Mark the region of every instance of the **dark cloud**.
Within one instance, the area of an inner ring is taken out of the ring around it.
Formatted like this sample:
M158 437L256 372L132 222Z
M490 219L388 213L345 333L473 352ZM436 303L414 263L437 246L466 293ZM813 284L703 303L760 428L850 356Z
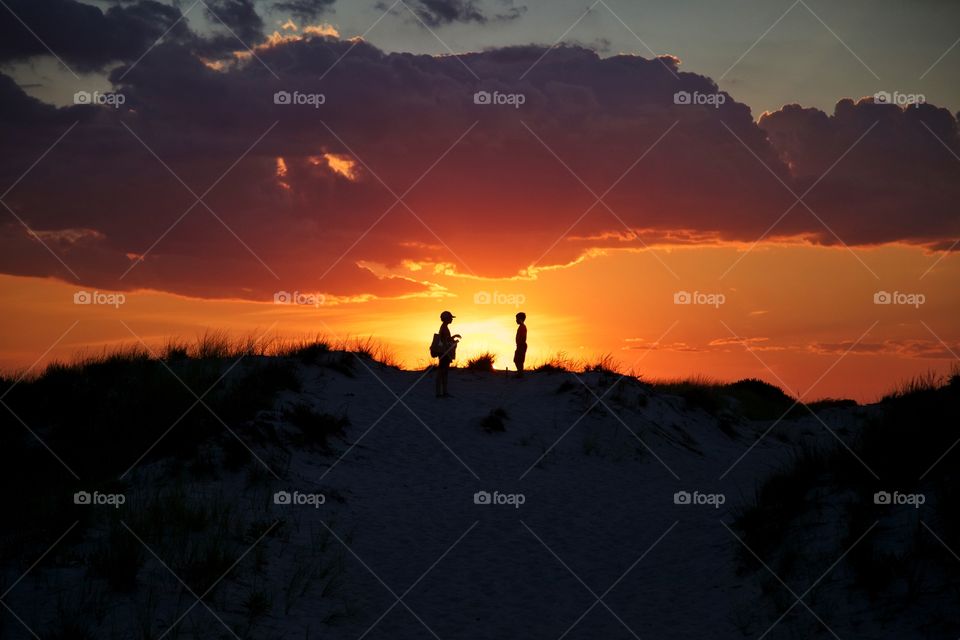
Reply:
M454 23L468 23L485 24L492 21L507 21L517 19L526 12L526 6L516 6L512 0L497 0L490 9L474 0L408 0L404 3L412 11L429 27L438 27ZM377 6L382 10L389 8L393 3L389 2L380 2ZM395 9L394 13L401 14L406 11L402 9Z
M474 22L483 23L488 19L479 9L473 0L412 0L411 5L414 11L430 26L437 26L457 22Z
M515 5L514 0L498 0L498 8L494 13L494 19L500 21L506 21L519 18L527 12L527 5Z
M295 17L305 21L309 21L314 20L331 11L337 0L283 0L273 3L273 9L280 11L287 12Z
M276 290L322 291L336 295L398 295L426 288L416 280L380 277L359 262L398 266L404 260L451 263L460 271L492 276L511 275L529 266L567 263L590 246L642 246L627 228L649 241L755 241L794 201L797 195L814 185L807 202L849 245L904 241L935 245L960 234L956 212L960 165L943 145L959 152L956 118L930 105L903 110L866 101L842 101L832 115L790 106L755 122L748 107L719 92L710 78L680 71L676 58L608 57L577 47L512 47L455 57L386 53L368 44L314 37L256 48L257 57L215 70L200 61L191 46L174 42L156 47L116 88L127 97L122 109L82 106L57 109L30 99L7 78L0 79L0 184L11 184L76 120L80 124L4 199L91 287L149 287L198 295L268 298ZM0 232L0 271L65 277L63 268L11 216ZM838 242L814 216L797 206L776 228L772 236L802 236L824 243ZM275 104L275 92L325 96L323 105ZM476 103L477 91L525 97L522 106ZM326 154L356 161L351 177L336 172ZM716 97L717 106L685 104L676 93ZM155 152L178 176L210 206L194 205L195 197L153 156ZM137 255L148 256L120 280ZM818 183L818 178L842 155L843 159ZM410 189L400 206L394 198Z
M12 0L8 3L11 10L0 13L0 62L21 61L52 53L64 61L76 72L102 71L108 65L139 60L162 39L163 43L180 45L199 55L210 58L218 58L254 45L264 40L264 24L254 0L209 0L203 4L203 10L212 26L213 32L205 35L192 31L178 7L152 0L125 1L102 11L99 7L74 0Z
M926 104L913 105L905 109L889 104L877 104L870 98L858 102L848 99L839 102L832 115L791 105L761 117L759 123L792 173L794 190L799 194L812 189L804 201L840 238L822 228L818 234L824 242L877 243L899 240L934 245L941 239L954 237L957 232L958 208L960 201L960 164L955 155L960 148L956 118L947 110ZM810 212L803 208L797 214L810 217Z
M143 0L123 5L112 6L104 12L98 7L73 0L6 0L7 9L0 10L0 62L19 61L40 55L49 55L46 46L78 72L102 70L108 63L137 59L163 34L170 40L187 36L188 30L184 22L177 22L181 15L179 8L151 0Z
M253 0L207 0L204 4L205 12L216 26L224 25L230 33L248 46L260 41L263 37L264 23L257 11Z

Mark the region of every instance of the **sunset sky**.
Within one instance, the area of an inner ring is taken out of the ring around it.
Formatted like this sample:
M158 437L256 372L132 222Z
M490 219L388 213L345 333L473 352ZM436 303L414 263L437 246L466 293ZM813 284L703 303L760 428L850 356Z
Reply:
M905 378L928 371L948 372L960 355L960 263L954 250L960 234L960 4L943 2L664 2L497 0L263 0L78 2L74 0L4 0L0 13L0 284L3 295L0 368L9 372L140 339L151 346L221 328L241 336L377 336L409 367L422 367L442 309L453 311L463 358L490 349L500 369L510 365L515 312L527 312L532 363L563 353L578 360L609 353L625 368L645 377L762 378L806 399L842 396L871 401Z

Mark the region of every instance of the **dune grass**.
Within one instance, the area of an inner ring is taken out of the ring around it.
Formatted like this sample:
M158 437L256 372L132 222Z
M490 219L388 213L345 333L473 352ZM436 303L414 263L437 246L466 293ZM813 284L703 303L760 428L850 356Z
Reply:
M251 463L249 448L256 436L250 426L261 411L271 409L279 392L301 388L295 360L262 358L269 348L252 340L226 341L222 334L205 334L193 344L170 340L165 349L152 351L141 345L126 345L110 350L82 354L69 363L55 362L34 375L0 378L0 390L9 409L0 413L0 495L9 516L0 525L0 536L14 532L27 536L31 528L68 523L72 518L83 520L90 511L70 509L73 491L114 485L121 488L127 471L158 459L171 458L187 461L197 470L217 465L200 459L209 443L220 445L228 465L236 469ZM29 485L29 493L19 490Z
M632 372L624 373L622 366L609 354L602 355L589 359L576 360L561 352L533 366L532 371L542 373L602 373L627 377L640 380L654 391L662 394L680 396L689 408L702 410L715 417L726 415L740 416L749 420L776 420L783 417L788 419L808 415L807 407L815 412L835 408L847 408L859 406L854 400L829 398L806 403L797 403L796 399L777 386L759 379L749 378L731 382L721 381L702 375L673 379L647 380ZM561 392L571 389L573 385L562 385ZM913 386L923 386L922 382L913 382Z
M925 375L906 381L885 396L859 433L845 443L818 449L807 447L798 449L790 463L758 485L752 503L737 514L735 523L747 545L788 582L802 580L804 567L813 566L827 543L835 547L826 553L837 557L876 521L882 536L869 536L860 542L843 561L856 586L872 599L886 597L903 601L906 607L916 604L918 594L936 592L960 582L960 565L946 548L960 548L960 495L957 451L951 449L960 435L960 377L955 370L947 376ZM874 494L879 491L924 494L926 501L921 509L875 504ZM815 546L802 537L810 528L799 524L819 521L827 508L838 523L826 539L820 536ZM751 553L740 556L743 570L765 573ZM942 540L946 547L937 542L919 522L921 518Z
M806 412L795 400L778 387L758 379L744 379L733 382L720 382L704 376L697 376L692 378L656 381L650 383L653 389L661 393L682 397L689 407L703 410L711 415L716 416L724 412L730 412L751 420L777 420L783 416L800 415Z
M383 343L371 336L346 338L331 340L322 335L279 343L273 351L272 355L297 359L304 364L323 366L352 377L361 358L369 362L368 366L399 368L400 364L395 352Z
M203 593L229 570L248 545L279 520L261 512L271 504L258 499L254 512L236 509L226 497L206 495L204 487L239 481L246 491L270 493L273 477L257 458L267 460L273 471L283 473L284 446L264 450L264 443L284 444L271 424L281 392L299 390L301 361L320 360L325 367L348 361L350 366L385 366L374 358L390 358L374 341L360 340L330 344L317 338L292 342L228 338L224 333L208 333L191 342L173 339L155 350L136 344L80 354L70 362L56 362L30 375L0 376L0 392L10 409L0 412L0 495L6 516L0 521L0 567L41 554L52 532L71 530L58 547L78 557L71 562L86 569L89 588L124 594L146 607L156 605L150 593L156 578L144 548L129 532L127 524L146 540L196 593ZM326 450L333 438L342 437L349 420L293 403L280 413L297 432L288 441ZM54 622L50 637L96 637L90 611L66 611L62 621ZM128 502L121 510L74 505L74 493L81 491L123 494ZM300 590L305 594L318 570L327 570L324 557L295 564L305 578ZM143 637L154 637L155 621L148 607L142 613ZM267 607L261 597L249 600L249 613L262 615ZM336 352L336 348L359 346L362 353ZM64 562L50 555L49 562Z
M596 373L617 374L621 373L621 366L614 358L612 354L603 354L590 359L584 360L581 365L581 372L586 373L592 372Z
M351 423L346 416L335 416L326 412L318 411L310 405L301 402L288 407L283 410L283 416L285 420L301 431L301 443L308 445L318 446L324 449L329 448L329 439L336 437L342 437L346 428Z
M954 365L949 373L943 374L931 370L906 379L897 384L887 393L882 398L880 402L884 402L936 390L944 386L960 382L960 365Z
M560 373L576 371L576 363L563 352L561 352L545 360L534 365L531 370L535 372L548 373Z
M306 364L327 364L338 357L363 358L381 367L399 367L399 359L390 347L372 336L347 337L332 339L322 334L292 339L252 334L235 335L223 330L209 330L190 340L177 337L168 338L162 344L148 345L137 341L94 349L83 349L67 360L55 360L39 371L12 370L0 374L0 385L10 384L18 380L28 381L37 379L53 372L128 364L134 362L159 361L169 364L187 361L206 361L269 357L294 358Z
M0 476L4 480L0 498L8 498L13 510L42 511L36 499L30 505L15 488L24 482L63 493L75 483L74 473L89 484L116 478L136 464L171 456L187 459L197 455L203 442L218 441L234 469L250 462L249 448L234 436L261 411L272 407L279 391L300 389L298 363L318 365L351 376L364 367L394 367L397 359L389 349L371 336L330 340L321 335L293 340L247 336L232 337L225 331L209 331L190 341L174 337L152 348L139 342L79 353L69 361L55 361L40 371L0 374L0 390L9 409L0 413ZM344 421L299 411L305 436L317 445L343 430Z
M749 378L731 382L723 382L702 375L681 379L669 379L650 382L651 387L658 392L682 397L689 407L703 410L714 417L727 413L741 416L749 420L766 420L791 419L809 415L808 408L816 412L830 409L855 407L859 404L855 400L830 398L804 403L799 402L777 386L756 378Z
M487 351L468 360L464 368L467 370L481 372L493 372L496 355L491 352Z
M582 373L597 372L615 374L621 374L621 367L612 354L602 354L590 358L578 359L571 358L563 351L558 353L538 363L534 364L531 370L535 372L546 373Z

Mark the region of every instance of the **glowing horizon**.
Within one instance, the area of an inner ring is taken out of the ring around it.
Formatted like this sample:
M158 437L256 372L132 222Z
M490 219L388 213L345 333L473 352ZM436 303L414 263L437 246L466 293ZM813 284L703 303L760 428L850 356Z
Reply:
M895 292L923 292L922 306L875 304L872 297L881 288L846 249L769 244L747 254L732 247L661 249L659 254L684 276L680 284L645 252L609 249L565 268L541 270L534 278L477 279L441 272L427 274L435 288L421 296L359 297L355 301L325 300L321 294L298 292L278 301L213 300L153 291L127 291L121 305L110 307L110 300L76 305L71 297L78 291L94 291L56 280L0 276L14 329L0 341L0 362L5 372L30 366L75 321L79 323L44 358L40 366L55 359L67 360L80 352L145 342L154 349L173 337L189 340L208 331L225 331L235 337L268 335L266 339L293 340L322 336L331 341L370 336L381 342L405 368L419 369L429 364L427 345L439 325L439 311L449 308L457 315L453 328L465 337L457 355L460 364L488 350L496 355L495 368L512 368L514 314L521 309L528 314L529 344L528 362L533 366L562 354L575 361L588 361L610 353L625 371L653 380L701 376L728 381L749 377L761 378L796 396L817 383L805 398L850 397L860 401L873 401L902 381L929 371L949 372L958 340L952 320L960 310L952 289L960 263L953 254L944 258L926 278L902 276L905 267L920 275L939 257L902 245L857 251ZM715 275L738 259L755 264L720 281ZM681 291L702 294L693 304L674 304L673 295ZM810 289L821 288L822 304L810 306ZM791 286L778 289L770 284L793 273ZM704 296L717 294L726 298L719 305ZM398 266L416 275L422 265ZM608 289L590 285L597 282L614 282ZM629 271L632 279L614 280Z

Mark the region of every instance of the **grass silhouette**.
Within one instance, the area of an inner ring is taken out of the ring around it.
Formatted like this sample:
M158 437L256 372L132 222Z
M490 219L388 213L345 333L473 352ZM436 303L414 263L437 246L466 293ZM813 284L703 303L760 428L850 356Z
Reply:
M846 437L846 444L826 448L798 447L791 462L757 487L753 503L738 514L736 525L747 545L787 582L808 580L807 569L824 563L824 558L835 559L875 522L880 533L866 537L855 546L842 562L854 585L873 601L898 602L892 616L916 607L914 619L928 619L931 625L948 625L950 620L935 608L925 612L920 595L940 593L960 585L960 566L950 549L960 548L960 497L956 456L953 447L960 436L960 370L946 376L926 375L906 381L882 399L857 435ZM923 508L885 504L874 497L879 492L924 495ZM765 571L751 553L743 550L740 563L743 571ZM832 514L828 531L809 524L821 521L823 512ZM824 406L835 407L838 401L826 401Z

